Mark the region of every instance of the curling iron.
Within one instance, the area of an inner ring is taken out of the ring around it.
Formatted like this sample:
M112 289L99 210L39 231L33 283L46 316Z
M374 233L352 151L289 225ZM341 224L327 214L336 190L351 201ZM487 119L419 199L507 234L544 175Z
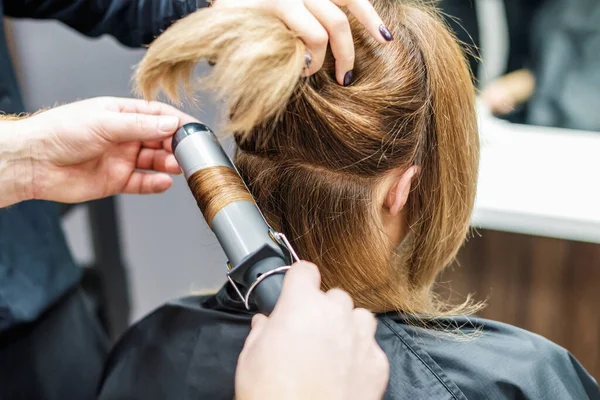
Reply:
M173 152L182 170L192 192L209 226L214 233L228 258L227 267L227 278L244 305L249 311L251 302L256 304L260 312L267 315L273 310L282 288L283 276L293 262L298 261L298 257L286 237L272 229L257 206L236 168L219 143L213 132L208 126L198 123L188 123L177 130L172 140Z

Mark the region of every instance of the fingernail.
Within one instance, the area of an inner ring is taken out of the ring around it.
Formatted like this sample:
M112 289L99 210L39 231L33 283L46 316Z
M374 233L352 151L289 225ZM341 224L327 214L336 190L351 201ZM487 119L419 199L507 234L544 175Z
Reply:
M305 67L308 68L309 68L312 61L312 58L310 54L309 53L305 53Z
M380 25L379 30L379 31L384 39L387 41L392 41L394 40L393 36L389 30L383 25Z
M343 84L345 86L347 86L351 84L353 80L353 70L349 70L345 75L344 77Z
M178 118L174 116L160 116L159 118L158 125L159 131L171 133L175 131L175 130L178 126L179 122Z

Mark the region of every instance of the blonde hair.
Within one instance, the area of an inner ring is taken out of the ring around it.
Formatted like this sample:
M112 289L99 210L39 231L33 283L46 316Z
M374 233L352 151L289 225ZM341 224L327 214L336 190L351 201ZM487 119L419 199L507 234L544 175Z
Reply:
M211 8L198 11L173 25L151 45L135 74L138 89L147 98L154 97L161 88L175 101L181 93L194 92L190 80L196 63L205 58L216 64L201 83L227 102L225 113L230 118L225 128L235 136L239 149L234 161L269 222L288 236L302 257L320 266L324 288L340 287L349 292L357 305L376 312L397 310L434 316L449 313L465 313L474 309L469 302L453 309L435 298L432 288L437 274L453 260L467 233L476 190L479 148L472 81L462 50L432 5L394 0L373 0L373 5L396 39L385 46L374 41L356 19L349 15L356 53L353 84L344 88L335 82L333 57L329 51L322 69L311 78L303 78L305 46L279 19L254 9ZM406 206L409 233L399 249L394 252L381 228L380 206L375 199L376 187L388 171L418 165L421 169Z

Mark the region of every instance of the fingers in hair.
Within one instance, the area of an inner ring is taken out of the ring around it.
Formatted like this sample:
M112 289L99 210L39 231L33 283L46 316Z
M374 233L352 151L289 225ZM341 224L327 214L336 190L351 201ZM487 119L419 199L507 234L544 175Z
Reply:
M337 82L341 85L345 85L350 83L347 77L351 76L351 72L354 66L355 53L353 40L349 22L347 16L340 8L330 1L316 0L305 0L306 7L317 19L327 31L332 52L335 59L336 75Z
M345 6L350 12L368 31L372 35L374 39L381 43L386 43L393 40L393 35L385 25L369 0L331 0L339 6Z
M311 59L310 65L305 71L305 75L311 75L317 71L322 67L325 57L329 36L326 30L319 21L306 7L302 2L291 2L287 8L279 10L278 15L289 28L296 33L306 46Z

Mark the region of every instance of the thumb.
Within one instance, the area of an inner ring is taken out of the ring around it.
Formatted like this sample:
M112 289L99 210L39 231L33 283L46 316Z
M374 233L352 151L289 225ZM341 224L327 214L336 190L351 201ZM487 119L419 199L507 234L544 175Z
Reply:
M174 134L179 125L179 117L171 115L149 115L138 113L110 113L108 118L105 118L102 122L102 128L108 140L116 143L134 141L160 141Z
M297 300L303 301L310 292L316 292L320 290L321 277L317 266L311 263L303 261L294 263L285 275L281 294L278 302L275 308L281 303L294 302Z
M254 343L261 335L261 334L267 325L269 318L262 314L255 314L251 322L251 330L248 335L243 348L250 348Z
M251 327L252 329L256 329L260 326L262 326L268 321L268 317L262 314L255 314L252 319L251 322Z

